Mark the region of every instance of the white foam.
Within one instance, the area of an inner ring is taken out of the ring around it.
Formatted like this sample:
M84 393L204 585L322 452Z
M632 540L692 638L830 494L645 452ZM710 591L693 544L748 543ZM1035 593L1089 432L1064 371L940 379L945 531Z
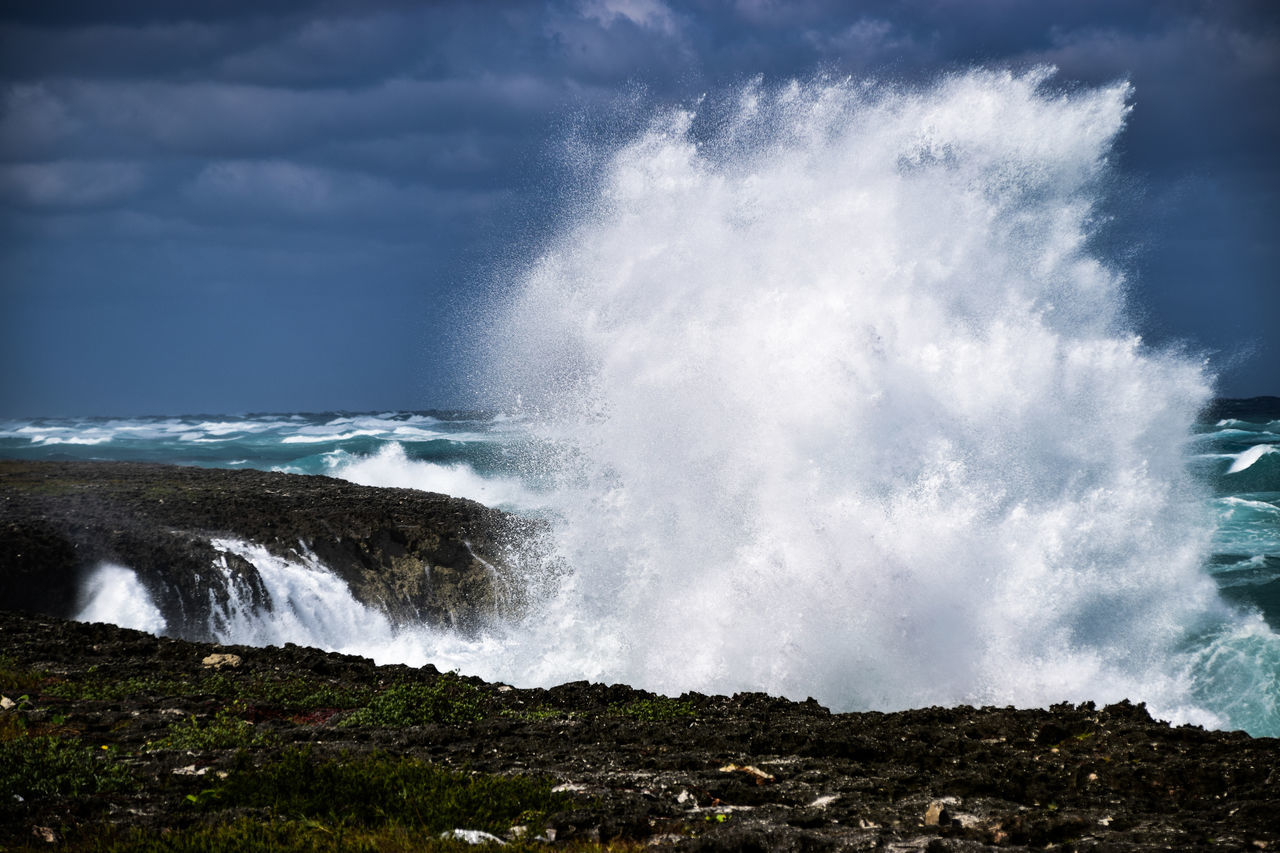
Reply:
M1225 428L1225 432L1236 431L1250 433L1255 433L1269 429L1272 426L1280 423L1275 421L1268 423L1255 422L1236 419L1222 419L1214 425L1220 428Z
M220 436L242 433L256 433L268 430L278 426L274 424L238 420L236 421L205 421L194 425L194 429L211 435Z
M157 634L165 633L166 625L164 618L133 570L114 564L107 563L99 566L86 579L80 594L81 606L74 619L85 622L102 622Z
M1280 507L1267 502L1232 496L1215 499L1213 505L1218 515L1218 523L1214 538L1214 542L1218 551L1224 553L1253 553L1263 560L1263 555L1270 553L1280 555Z
M299 434L291 435L281 439L281 444L306 444L347 441L354 438L380 435L378 430L353 430L348 432L309 434Z
M429 662L448 669L469 665L468 671L495 679L503 657L500 641L493 637L465 638L423 627L394 628L384 614L357 601L346 584L308 552L295 559L282 558L253 543L232 539L213 539L213 546L224 553L212 567L226 578L229 597L223 604L211 599L210 630L220 643L266 646L294 643L342 653L363 655L381 663L403 663L417 667ZM246 582L230 569L225 555L236 554L254 566L270 600L269 608L258 608Z
M1042 70L1028 75L972 72L914 92L844 81L744 91L736 106L661 114L646 133L605 159L598 189L496 314L492 387L515 395L538 436L561 445L555 556L571 569L555 598L509 639L510 677L542 682L596 676L666 691L760 689L852 709L959 703L1139 699L1178 719L1215 719L1208 672L1191 666L1185 646L1197 630L1234 619L1202 568L1213 525L1185 468L1182 448L1210 392L1202 363L1148 349L1128 327L1121 277L1089 250L1110 147L1127 114L1125 85L1055 93Z
M1249 448L1233 457L1234 461L1226 473L1231 474L1238 473L1248 469L1264 456L1280 451L1275 445L1264 445L1260 444Z
M1226 496L1216 500L1215 503L1230 512L1237 508L1241 508L1268 515L1280 517L1280 508L1270 503L1234 496Z
M449 437L449 434L434 430L427 430L411 426L399 426L391 431L393 436L399 440L406 440L429 441Z
M388 644L392 635L390 623L384 615L357 602L344 582L308 554L298 560L288 560L275 556L259 545L233 539L213 539L212 544L217 550L244 558L256 568L270 600L269 609L256 608L246 582L231 570L224 555L213 566L226 577L229 596L224 605L212 599L210 628L219 643L280 646L288 642L348 653L362 653Z
M398 443L389 443L372 456L354 456L343 453L327 456L326 462L331 468L330 475L356 483L369 486L409 488L470 499L494 507L531 509L541 504L542 500L515 478L482 476L466 464L458 463L445 465L408 458L402 445Z

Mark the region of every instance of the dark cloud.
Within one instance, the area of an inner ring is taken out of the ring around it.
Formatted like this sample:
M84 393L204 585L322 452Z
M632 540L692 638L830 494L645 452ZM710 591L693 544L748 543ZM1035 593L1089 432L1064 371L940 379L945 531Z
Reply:
M273 403L281 409L449 404L457 379L423 365L448 363L461 331L455 321L480 294L492 269L535 244L554 224L557 205L573 188L573 137L620 139L644 123L645 111L763 78L766 84L819 74L871 76L909 83L977 63L1020 69L1052 63L1058 88L1126 79L1134 84L1134 111L1119 146L1115 225L1103 246L1128 268L1145 331L1156 341L1185 338L1227 353L1239 341L1253 341L1255 355L1232 366L1222 387L1234 395L1278 390L1275 222L1280 198L1280 114L1274 108L1280 59L1280 7L1268 2L1053 0L1048 2L916 0L736 0L557 0L553 2L341 2L106 0L90 3L49 1L0 11L0 335L9 369L0 403L10 413L185 408L198 392L179 388L183 372L209 395L203 408L255 408L271 394L255 385L261 362L278 363L276 387L307 389ZM345 367L330 356L335 335L356 343ZM172 329L198 327L210 346Z

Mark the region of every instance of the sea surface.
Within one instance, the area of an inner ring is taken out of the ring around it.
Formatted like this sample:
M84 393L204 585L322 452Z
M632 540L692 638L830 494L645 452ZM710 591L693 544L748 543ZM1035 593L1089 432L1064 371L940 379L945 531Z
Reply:
M405 487L465 497L512 512L555 518L557 498L544 466L528 462L555 455L534 432L525 418L470 412L426 411L366 413L343 412L164 417L15 419L0 421L0 458L35 460L116 460L325 475L371 486ZM1215 401L1187 431L1183 445L1186 468L1200 489L1199 500L1213 532L1201 561L1203 573L1214 582L1222 601L1248 625L1259 619L1273 632L1280 632L1280 397ZM305 608L307 598L328 587L332 600L302 620L278 613L270 626L251 613L239 613L226 641L273 643L295 641L419 664L433 659L431 644L439 644L447 662L475 666L479 654L501 655L500 642L461 643L424 632L407 642L374 614L360 614L375 626L373 645L352 644L350 612L360 608L343 590L332 591L332 583L297 582L298 567L280 566L274 594ZM82 615L87 619L118 622L163 632L164 625L131 574L113 566L86 584ZM1280 668L1280 646L1262 642L1256 662L1235 657L1227 665L1256 671L1236 674L1264 691L1275 691ZM1234 721L1260 733L1277 733L1265 710L1256 721L1247 717ZM258 554L258 562L269 571L269 555ZM832 605L857 608L857 601Z
M496 262L491 303L470 328L478 358L462 374L493 415L442 412L8 421L0 429L0 455L29 458L112 458L283 470L443 492L548 519L547 562L525 565L532 600L522 617L463 638L364 611L321 565L283 562L242 541L212 543L256 564L276 604L270 617L238 607L222 614L214 633L228 642L297 642L409 663L426 662L524 686L580 679L619 682L666 693L759 690L851 711L955 704L1041 706L1063 701L1143 701L1161 718L1280 737L1280 415L1272 400L1213 402L1213 366L1188 347L1151 347L1140 335L1122 250L1107 249L1108 201L1127 186L1112 161L1135 95L1124 82L1096 88L1057 86L1051 70L973 70L910 87L826 77L769 87L759 82L648 116L646 129L621 144L575 140L583 171L552 236L533 258ZM105 566L87 581L80 615L166 630L128 566Z

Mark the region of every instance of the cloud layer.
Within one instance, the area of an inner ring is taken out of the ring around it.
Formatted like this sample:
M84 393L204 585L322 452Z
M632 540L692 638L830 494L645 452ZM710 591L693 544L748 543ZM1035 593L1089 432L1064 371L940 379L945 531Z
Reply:
M205 409L411 407L465 402L465 378L452 369L468 313L491 274L544 235L572 181L574 135L622 136L641 119L634 105L682 102L750 80L851 74L911 82L977 63L1022 68L1054 63L1062 85L1129 79L1135 87L1135 110L1120 153L1122 172L1144 191L1117 202L1125 218L1114 239L1131 247L1135 295L1152 338L1183 338L1224 351L1226 393L1280 391L1274 328L1280 306L1274 283L1280 115L1274 108L1280 59L1278 16L1268 3L1122 2L830 2L603 0L545 3L274 2L253 4L116 0L97 4L38 4L0 14L0 246L4 260L0 354L10 366L0 387L0 414ZM1231 349L1244 342L1260 354L1230 367ZM1245 312L1223 310L1224 295L1251 308ZM278 365L270 384L262 380L262 362Z

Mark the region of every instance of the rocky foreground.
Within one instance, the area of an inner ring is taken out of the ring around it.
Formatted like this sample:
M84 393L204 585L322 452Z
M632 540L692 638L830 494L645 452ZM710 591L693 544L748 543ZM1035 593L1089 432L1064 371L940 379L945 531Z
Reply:
M0 694L0 847L86 850L461 849L469 838L523 848L628 849L644 846L696 850L1260 850L1280 845L1280 742L1153 721L1141 705L1062 706L1047 710L935 708L894 713L832 714L812 701L795 703L763 695L659 697L621 685L574 683L548 689L524 689L301 648L224 647L157 637L111 626L0 612Z
M254 589L254 568L210 544L219 537L240 537L293 560L319 554L362 601L401 619L473 631L518 602L519 557L537 527L470 502L403 490L365 488L322 478L111 463L0 463L0 849L139 850L463 850L473 841L522 849L873 850L1260 850L1280 847L1280 741L1154 722L1141 705L1060 706L1047 710L935 708L895 713L832 714L812 701L797 703L762 695L661 697L619 685L569 684L549 689L525 689L302 648L221 647L207 641L208 612L235 587ZM131 567L163 608L174 639L67 619L86 573L105 560Z

